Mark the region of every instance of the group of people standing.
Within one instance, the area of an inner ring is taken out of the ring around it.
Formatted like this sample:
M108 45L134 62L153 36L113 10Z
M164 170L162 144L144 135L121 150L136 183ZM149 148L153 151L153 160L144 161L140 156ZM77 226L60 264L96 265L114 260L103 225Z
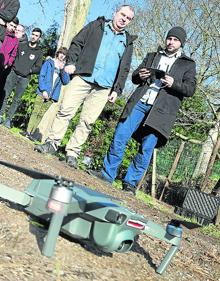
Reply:
M7 128L11 128L11 121L15 112L16 112L22 96L30 80L31 74L39 74L43 57L42 49L39 47L39 43L42 33L42 31L38 28L34 28L29 41L28 41L24 26L20 24L18 18L16 17L20 4L18 0L1 0L0 3L0 58L0 83L1 81L0 90L0 123L3 123ZM6 112L7 100L14 89L14 94L12 103Z
M48 153L52 154L56 152L67 130L69 123L76 113L80 106L82 107L79 122L66 146L66 161L69 166L77 169L77 161L83 145L86 141L94 123L101 113L107 102L114 103L122 93L130 69L133 50L133 43L137 36L132 36L126 31L126 27L133 21L135 10L129 5L123 5L116 11L112 20L108 20L103 17L89 23L73 38L68 52L62 52L61 62L55 62L60 55L58 50L57 57L46 61L41 69L39 80L38 97L35 106L42 107L38 104L59 100L59 94L50 95L51 87L54 83L57 74L51 77L50 82L44 83L42 77L46 77L48 69L53 71L59 63L60 82L58 84L58 93L63 83L63 97L58 111L44 143L36 146L35 150L41 153ZM110 147L104 159L102 171L92 171L93 175L111 184L117 176L118 170L123 159L125 148L129 140L133 137L140 143L139 150L130 165L125 176L122 181L123 190L135 193L138 183L149 165L154 148L163 146L167 141L184 97L190 97L194 94L196 85L196 66L194 61L183 53L183 49L186 39L186 32L182 27L174 26L168 32L165 39L165 47L146 55L142 62L132 75L132 81L137 87L125 106L119 121ZM31 123L27 130L29 134L33 132ZM38 113L39 109L35 108L33 114Z
M57 103L60 94L61 84L66 85L69 81L69 76L64 70L65 60L67 53L67 48L60 48L57 52L54 58L47 58L43 64L43 52L40 46L40 42L42 35L41 29L36 27L32 31L29 42L28 41L24 26L20 24L16 16L19 6L19 1L15 0L3 1L0 2L0 32L1 36L0 40L1 44L0 51L0 81L1 85L0 90L0 121L5 127L10 128L12 119L21 101L21 98L30 80L32 74L39 74L39 84L37 92L37 96L33 112L29 121L27 131L21 133L22 135L30 137L38 125L44 113L53 101ZM9 107L7 105L8 99L14 89L14 94L12 102Z

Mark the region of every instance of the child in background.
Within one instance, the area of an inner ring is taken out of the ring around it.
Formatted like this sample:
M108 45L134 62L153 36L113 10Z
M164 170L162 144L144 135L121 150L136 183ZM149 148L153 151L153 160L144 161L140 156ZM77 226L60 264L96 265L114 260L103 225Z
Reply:
M66 60L67 50L65 47L60 47L56 53L55 58L48 58L42 66L39 77L39 85L37 91L37 96L35 101L34 108L32 113L28 124L27 131L20 133L24 136L32 140L39 139L40 138L35 131L45 112L50 107L53 102L57 102L60 96L61 86L69 83L70 79L69 75L65 72L64 68Z

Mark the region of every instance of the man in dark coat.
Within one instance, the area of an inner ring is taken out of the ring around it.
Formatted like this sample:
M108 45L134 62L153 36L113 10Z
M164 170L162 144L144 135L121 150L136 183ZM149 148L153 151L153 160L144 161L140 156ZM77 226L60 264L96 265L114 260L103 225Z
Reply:
M41 153L55 153L65 134L70 121L77 111L82 104L80 120L75 130L66 147L66 160L68 165L75 168L77 167L77 159L80 154L81 149L87 138L92 128L92 124L97 120L105 105L109 101L113 103L123 90L130 67L133 48L133 42L136 36L132 36L124 30L132 20L134 16L134 11L132 7L128 5L123 5L115 13L113 20L106 20L103 16L85 26L73 39L68 53L67 60L66 72L74 75L70 83L64 88L64 95L60 109L57 114L49 134L48 138L45 143L36 147L36 150Z
M6 25L6 23L11 22L16 16L20 7L20 3L19 0L0 0L0 41L2 41L4 40Z
M113 182L117 175L118 168L122 161L126 145L131 137L138 139L140 143L139 151L131 163L123 180L123 189L127 191L132 191L135 195L135 188L142 177L150 162L154 148L165 144L168 139L182 101L184 97L192 97L195 91L196 83L195 77L196 73L195 62L181 51L186 39L186 34L184 29L180 27L173 27L168 33L166 37L165 49L152 53L147 54L140 66L135 70L132 76L132 82L139 85L127 102L116 129L114 137L109 150L104 160L104 165L102 170L95 175L111 183Z

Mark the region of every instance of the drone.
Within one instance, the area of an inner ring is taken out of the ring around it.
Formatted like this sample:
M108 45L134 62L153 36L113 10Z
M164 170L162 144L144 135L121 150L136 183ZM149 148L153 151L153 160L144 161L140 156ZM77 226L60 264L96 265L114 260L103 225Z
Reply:
M182 239L182 228L179 222L175 220L170 221L165 228L158 224L123 206L113 197L78 184L60 176L54 176L31 169L23 167L4 161L0 160L0 164L31 177L32 181L23 192L2 184L0 184L0 198L21 205L26 212L44 221L49 225L42 249L42 255L49 257L54 256L57 240L59 233L63 233L69 237L81 241L86 240L90 242L98 249L106 253L110 253L117 252L124 253L129 251L137 240L139 235L144 234L157 238L170 244L170 247L156 270L157 274L163 274L178 250Z

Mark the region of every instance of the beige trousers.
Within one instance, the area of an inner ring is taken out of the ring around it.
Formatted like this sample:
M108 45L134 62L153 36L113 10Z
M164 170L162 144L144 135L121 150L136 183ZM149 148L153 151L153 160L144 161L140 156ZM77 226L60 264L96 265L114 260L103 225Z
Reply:
M52 103L48 110L47 110L43 116L43 117L37 127L36 131L41 137L41 142L43 142L43 144L48 137L49 132L53 123L59 108L59 105L61 104L56 103Z
M67 156L71 156L78 157L80 153L82 145L84 144L92 128L92 124L97 120L103 109L108 100L108 96L111 89L106 89L94 84L91 84L86 82L78 76L75 76L71 81L65 88L62 102L59 110L54 121L48 136L48 139L54 141L59 145L67 130L69 123L74 116L81 105L82 105L82 109L80 115L80 119L78 124L75 130L66 147Z

